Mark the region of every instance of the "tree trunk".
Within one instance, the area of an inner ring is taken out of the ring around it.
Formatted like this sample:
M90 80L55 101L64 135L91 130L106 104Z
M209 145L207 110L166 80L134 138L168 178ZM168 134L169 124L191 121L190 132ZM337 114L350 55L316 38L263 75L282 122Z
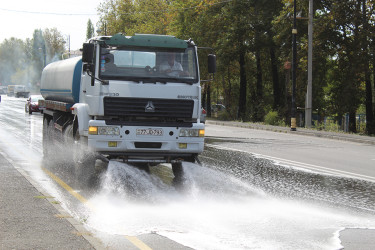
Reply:
M357 133L356 122L356 114L355 110L351 110L350 112L349 110L349 132L356 133Z
M362 15L364 30L362 40L362 45L363 57L362 55L364 70L365 77L366 95L365 103L366 109L366 132L369 134L375 134L375 125L373 107L371 79L370 78L370 71L368 53L369 55L369 48L367 32L369 31L368 27L368 23L366 11L366 0L362 0Z
M372 62L373 68L372 72L373 74L373 80L372 85L373 83L371 90L372 88L372 100L375 100L375 56L373 56L373 64ZM373 117L375 117L375 102L373 101L372 103ZM373 55L375 55L375 45L374 43L373 51ZM375 124L375 121L374 122ZM374 126L375 128L375 125Z
M366 70L365 74L366 94L366 130L369 135L374 134L375 134L375 125L373 109L372 92L371 80L370 78L369 69L364 69ZM368 67L368 62L367 65Z
M203 90L202 97L202 103L204 110L205 108L207 112L206 99L206 84L205 84L203 85L202 86Z
M226 100L225 104L227 108L231 108L232 104L232 92L231 79L230 68L229 65L227 71L228 83L228 87L226 91L225 90Z
M275 54L275 50L273 46L273 44L270 50L271 68L272 72L273 90L273 98L274 96L273 104L273 108L274 110L278 110L282 105L281 104L281 99L282 101L281 94L282 94L280 88L279 80L279 76L277 67L278 63Z
M258 49L255 54L256 54L256 63L257 67L256 78L256 92L254 110L254 120L255 122L259 122L263 121L264 115L264 111L262 103L263 103L263 90L262 77L261 58L260 52Z
M245 66L245 51L244 49L240 49L239 57L240 71L240 88L239 105L238 115L239 119L245 120L246 118L246 102L247 84Z
M212 113L211 106L211 95L210 86L212 85L208 84L207 87L207 116L210 117L211 117Z

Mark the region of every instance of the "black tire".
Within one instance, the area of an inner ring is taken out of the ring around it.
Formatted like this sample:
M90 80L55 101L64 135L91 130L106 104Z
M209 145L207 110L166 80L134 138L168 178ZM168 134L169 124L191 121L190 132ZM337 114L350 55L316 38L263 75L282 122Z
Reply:
M172 183L173 186L178 189L182 189L186 188L187 182L184 173L183 169L182 162L175 162L177 163L172 163L172 169L174 176Z
M95 169L96 157L94 153L89 153L85 152L80 158L79 160L74 163L75 169L75 176L79 187L85 187L94 185L94 184L98 178L97 177Z
M102 171L96 168L96 160L98 157L97 153L93 152L88 148L87 141L84 141L80 136L77 128L74 139L73 136L73 125L71 131L71 135L73 139L73 155L74 167L76 181L78 186L82 188L85 187L91 187L96 185L99 181L99 176Z
M183 167L182 166L182 162L175 162L177 163L172 163L172 170L175 177L175 179L179 179L179 180L183 179L184 175Z

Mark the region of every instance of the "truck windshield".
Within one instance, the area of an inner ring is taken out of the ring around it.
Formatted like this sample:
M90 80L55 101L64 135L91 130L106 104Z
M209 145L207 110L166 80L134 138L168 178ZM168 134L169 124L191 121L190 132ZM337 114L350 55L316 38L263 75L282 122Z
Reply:
M102 48L101 50L100 63L100 78L106 80L127 80L147 82L179 82L192 84L198 82L197 62L195 54L195 49L191 47L182 52L170 52L154 50L133 50Z

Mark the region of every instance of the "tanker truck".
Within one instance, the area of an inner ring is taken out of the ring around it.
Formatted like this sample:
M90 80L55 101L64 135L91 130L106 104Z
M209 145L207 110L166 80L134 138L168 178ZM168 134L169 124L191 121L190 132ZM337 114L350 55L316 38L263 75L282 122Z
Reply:
M197 47L192 40L182 40L173 36L137 34L133 36L116 35L112 36L104 36L93 38L83 45L82 56L51 63L43 69L41 81L41 94L44 99L40 105L45 107L43 114L43 151L45 156L55 157L64 150L53 151L53 145L63 143L71 150L78 168L82 168L83 164L93 167L95 159L110 160L115 159L134 164L148 164L171 163L174 176L182 174L181 161L196 162L198 154L203 151L204 143L205 124L201 121L201 91ZM210 74L216 72L216 56L208 53L207 70Z

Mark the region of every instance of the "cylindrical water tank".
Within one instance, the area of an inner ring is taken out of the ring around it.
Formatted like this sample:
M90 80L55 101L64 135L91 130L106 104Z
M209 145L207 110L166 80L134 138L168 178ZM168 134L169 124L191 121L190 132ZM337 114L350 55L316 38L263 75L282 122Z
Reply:
M55 62L50 64L45 67L42 73L41 82L41 88L40 92L45 100L50 100L71 103L75 103L79 102L79 98L80 86L82 70L82 61L81 57L75 57L68 59L64 60Z

